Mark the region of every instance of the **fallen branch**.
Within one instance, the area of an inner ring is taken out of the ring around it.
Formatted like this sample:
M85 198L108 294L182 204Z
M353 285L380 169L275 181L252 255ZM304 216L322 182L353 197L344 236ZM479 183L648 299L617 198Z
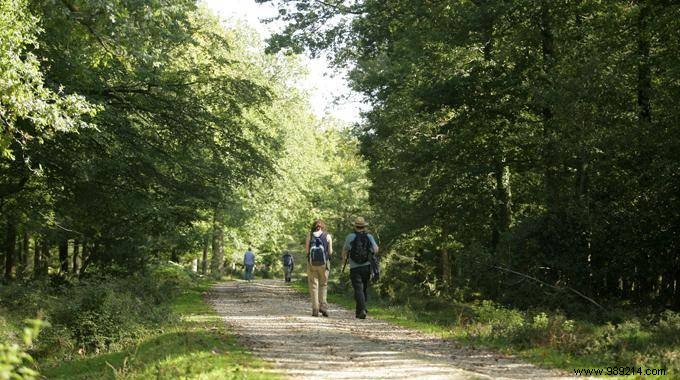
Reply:
M566 289L583 298L587 300L602 310L607 312L607 309L601 305L591 298L585 295L577 290L570 287L559 287L545 282L541 280L526 274L510 269L498 266L490 266L493 268L502 271L514 274L534 281L545 285L554 289L562 291Z

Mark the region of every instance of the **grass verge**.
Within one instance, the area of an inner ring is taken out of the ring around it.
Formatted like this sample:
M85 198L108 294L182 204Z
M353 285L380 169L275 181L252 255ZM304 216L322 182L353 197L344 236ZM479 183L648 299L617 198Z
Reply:
M210 281L200 281L172 301L171 312L177 316L152 331L148 335L141 337L128 349L99 355L88 356L65 362L43 364L40 369L42 375L50 379L191 379L275 379L280 378L267 363L257 359L237 343L234 337L228 333L223 323L210 306L203 301L203 294L212 286Z

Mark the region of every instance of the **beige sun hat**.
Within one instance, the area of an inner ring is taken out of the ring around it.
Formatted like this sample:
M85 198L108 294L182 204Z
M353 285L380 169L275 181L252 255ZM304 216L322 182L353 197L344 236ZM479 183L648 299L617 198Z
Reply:
M352 225L355 227L363 227L368 226L368 224L363 217L357 217L353 223L352 221Z

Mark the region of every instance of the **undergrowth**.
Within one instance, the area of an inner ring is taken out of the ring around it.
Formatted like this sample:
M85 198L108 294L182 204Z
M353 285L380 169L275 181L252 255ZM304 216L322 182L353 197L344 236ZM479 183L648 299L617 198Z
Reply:
M164 379L187 378L215 379L232 378L268 378L277 377L263 363L256 360L229 335L220 319L204 301L202 297L212 284L175 264L163 264L153 268L145 274L124 277L98 276L77 281L60 279L16 284L0 289L0 335L33 358L22 361L23 367L40 372L41 376L51 379L96 379L157 378ZM42 332L28 345L20 346L20 329L23 319L37 317L46 322Z

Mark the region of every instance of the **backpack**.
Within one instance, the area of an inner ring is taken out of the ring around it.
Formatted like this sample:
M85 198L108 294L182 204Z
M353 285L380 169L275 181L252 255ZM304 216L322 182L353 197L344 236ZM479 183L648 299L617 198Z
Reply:
M354 263L361 264L367 263L370 258L372 245L368 236L367 232L356 232L355 239L351 242L351 246L349 256Z
M309 253L309 257L310 263L314 266L319 266L326 265L326 261L327 261L325 244L323 239L326 239L326 233L322 233L319 237L315 236L312 233L310 237Z
M283 262L284 266L292 266L293 264L293 260L291 255L289 254L287 254L283 256Z

